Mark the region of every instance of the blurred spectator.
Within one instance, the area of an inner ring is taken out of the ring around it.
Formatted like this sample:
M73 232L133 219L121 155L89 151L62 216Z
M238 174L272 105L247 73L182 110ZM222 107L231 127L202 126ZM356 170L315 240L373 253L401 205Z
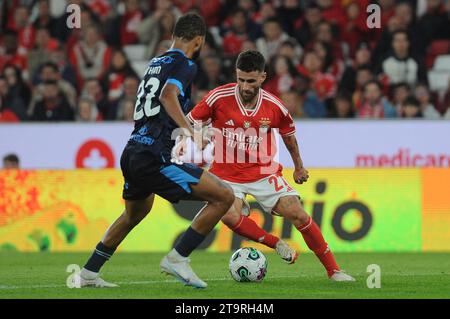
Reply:
M423 36L425 46L429 46L427 45L434 40L439 39L450 39L450 18L449 13L445 11L444 4L442 0L427 0L427 6L426 13L422 16L418 22L418 27L421 31Z
M301 97L297 91L295 90L290 90L285 92L281 93L280 98L290 113L294 118L297 118L304 117L302 103Z
M336 88L337 84L335 78L331 74L322 72L323 68L324 62L317 52L313 51L308 51L304 56L304 61L302 65L298 69L301 75L302 75L310 80L310 90L314 90L314 95L319 99L323 101L326 99L331 98L336 92ZM305 109L306 112L306 106Z
M268 20L268 19L276 17L276 10L273 4L269 1L265 1L260 4L260 6L259 11L254 13L252 16L252 20L256 23L260 25L262 25L264 21Z
M82 29L83 31L83 39L74 46L69 58L71 63L75 68L77 76L77 83L78 89L81 89L85 80L89 78L101 78L107 70L110 63L111 55L111 50L101 38L98 26L94 25L90 25Z
M58 86L56 81L52 80L47 80L49 81L44 82L43 99L35 105L31 118L34 121L70 121L74 120L74 113L72 108L63 94L59 91Z
M366 42L360 42L356 48L355 57L351 64L346 67L342 75L341 80L339 84L339 90L344 90L350 92L356 91L356 76L357 70L360 66L369 65L371 61L371 50L369 44ZM369 66L369 71L371 70Z
M50 31L50 35L54 38L57 37L58 33L58 23L56 19L51 16L50 11L49 4L49 0L38 0L37 2L38 14L37 18L34 22L33 25L36 29L45 28Z
M409 96L405 101L402 108L402 117L405 118L422 118L422 114L419 101L414 97L413 96Z
M139 25L143 19L143 14L139 4L139 0L125 0L125 10L124 14L119 16L116 22L119 29L119 33L120 44L123 46L130 44L134 44L138 42L138 38L137 31Z
M225 32L223 38L223 49L224 53L233 56L237 56L242 50L242 45L245 41L249 40L256 40L257 33L256 26L247 17L247 12L241 8L237 8L231 13L230 18L230 25Z
M315 41L313 45L312 50L316 52L323 62L322 65L322 69L321 69L323 73L328 73L336 77L340 78L344 70L344 64L342 59L333 57L332 53L332 49L329 43L327 43L320 41Z
M33 100L31 108L32 109L34 104L43 99L44 86L43 82L50 81L55 81L61 94L65 97L72 108L75 108L77 97L77 93L75 89L72 84L62 78L57 65L52 62L46 62L41 66L39 74L39 83L35 86L33 94Z
M98 115L97 106L95 105L95 101L88 97L81 97L77 105L76 121L83 122L94 122L98 120Z
M134 121L133 116L134 118L134 112L136 100L136 98L126 97L120 101L118 105L117 111L117 115L116 119L120 121L125 121L130 122Z
M277 16L283 17L281 21L284 31L290 34L294 34L295 26L296 23L300 22L301 12L299 0L282 0L280 5L277 10Z
M352 99L350 94L346 92L339 92L336 96L333 101L333 107L329 115L333 118L353 118L354 116L353 106Z
M70 63L64 50L61 47L51 52L50 53L49 60L57 66L62 79L63 79L69 83L70 83L73 88L76 88L77 84L76 79L76 74L74 69Z
M125 76L123 87L123 93L121 97L109 106L109 110L107 114L106 119L116 120L120 119L119 109L121 104L125 100L131 100L136 101L136 96L140 81L137 77L131 75Z
M19 158L16 154L10 153L12 154L8 154L3 157L3 169L19 169L20 167L20 162Z
M365 10L366 6L362 6L358 1L351 1L345 9L345 16L339 26L341 40L345 42L348 46L349 51L349 55L353 57L357 48L358 43L365 39L367 39L370 32L367 25L367 15L365 14Z
M177 17L176 13L171 10L167 9L158 8L153 14L143 20L140 24L137 29L137 33L139 37L139 42L147 44L147 49L146 58L149 59L153 57L158 55L157 50L158 43L167 40L171 40L172 35L172 31ZM162 1L158 1L159 4Z
M111 111L112 105L109 101L101 85L99 80L95 78L90 78L85 81L85 84L81 95L89 98L93 100L96 104L100 119L107 119L108 115ZM135 95L137 91L136 89ZM125 87L125 82L124 85Z
M392 88L393 94L392 102L396 110L398 116L401 116L404 104L406 100L411 94L411 90L407 83L400 83L396 85Z
M16 122L27 119L27 113L26 106L21 97L10 93L8 82L5 77L0 75L0 122Z
M382 70L389 78L389 84L397 84L402 82L406 82L410 85L415 85L418 81L425 82L426 80L426 73L422 65L417 62L410 54L410 43L407 32L403 31L396 31L392 36L392 52L389 57L383 60L382 65Z
M439 113L435 108L435 107L431 102L431 98L429 90L427 85L423 84L419 84L415 89L415 93L414 94L416 99L419 101L420 105L421 112L424 118L427 119L439 119L442 117Z
M16 31L11 30L7 30L2 33L3 41L3 45L0 49L0 72L6 64L12 64L16 65L21 69L26 71L27 61L26 55L20 53L18 49L19 44L18 39L18 35Z
M196 83L197 87L202 90L211 90L219 86L226 84L227 80L224 75L221 69L222 65L221 66L221 61L218 57L214 56L207 56L201 59L201 68L203 72L199 72L200 76L197 78Z
M330 48L331 57L334 59L343 59L343 54L340 41L336 34L334 34L332 25L328 21L323 21L318 24L316 31L314 39L307 48L315 47L315 42L321 42L327 44Z
M35 45L33 49L28 53L28 68L31 77L33 76L40 65L48 61L50 56L50 52L57 50L59 45L58 41L50 37L50 33L49 33L48 29L40 27L42 28L37 29L36 34Z
M18 33L18 38L19 46L18 50L21 54L25 55L27 51L33 48L35 39L35 29L29 20L30 18L30 14L29 10L27 6L22 5L18 6L14 13L14 26L11 28Z
M302 55L302 49L298 43L293 38L288 40L287 40L282 43L277 53L278 55L282 55L287 57L294 65L296 68L300 64L300 60Z
M388 22L380 37L374 52L375 63L381 63L384 59L392 46L393 38L394 34L398 31L407 32L408 44L409 53L416 58L423 59L425 51L425 46L422 33L415 22L414 17L413 9L410 3L406 2L400 2L394 6L394 14L390 17Z
M189 11L197 11L197 13L203 16L205 20L206 25L209 27L218 25L220 22L220 13L222 6L220 0L173 0L173 4L178 7L183 14Z
M262 53L266 60L270 60L277 52L283 42L289 39L289 36L284 32L279 22L276 18L270 18L264 21L263 28L263 37L257 39L256 44L258 50Z
M138 77L136 73L131 66L129 61L127 57L123 51L119 49L115 49L112 54L111 63L108 71L105 75L103 79L103 86L108 93L108 99L110 102L118 99L123 93L123 87L124 81L126 76L130 75Z
M291 60L287 57L282 55L278 55L271 60L269 64L269 70L268 79L265 85L263 85L264 89L268 91L277 96L280 96L282 93L290 91L296 87L296 79L297 73L295 68Z
M297 39L302 47L306 47L313 39L317 31L319 25L322 20L322 13L319 7L313 2L306 8L303 20L296 25L296 30L295 35Z
M349 90L349 92L353 92L353 95L352 100L355 106L355 110L358 110L360 108L361 102L363 95L363 89L366 84L370 81L375 79L375 77L373 73L369 64L364 64L366 65L360 65L356 70L355 90Z
M8 84L9 90L9 94L22 99L26 106L28 106L31 100L31 90L27 83L26 83L22 77L22 71L15 65L10 64L5 66L3 73Z
M387 118L396 117L396 112L393 106L389 102L382 94L382 89L380 83L376 81L370 81L364 86L363 93L364 94L362 104L358 112L357 116L360 118Z

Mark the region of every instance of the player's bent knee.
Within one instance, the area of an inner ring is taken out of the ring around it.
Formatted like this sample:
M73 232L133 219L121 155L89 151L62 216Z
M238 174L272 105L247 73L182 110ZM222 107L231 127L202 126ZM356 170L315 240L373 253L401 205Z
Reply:
M235 200L234 192L233 191L230 186L226 185L223 189L223 201L225 205L229 208L232 206Z

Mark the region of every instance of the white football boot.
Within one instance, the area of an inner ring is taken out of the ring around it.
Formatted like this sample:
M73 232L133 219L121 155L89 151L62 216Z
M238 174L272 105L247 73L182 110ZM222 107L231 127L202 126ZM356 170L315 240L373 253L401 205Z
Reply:
M175 249L171 249L173 250L161 260L160 266L161 272L173 276L183 283L188 286L192 286L196 288L206 288L207 284L198 277L194 272L190 266L190 259L186 257L181 256Z
M280 239L277 243L275 248L277 253L278 253L283 260L289 264L293 264L296 260L299 254L284 241Z
M111 288L118 287L118 285L113 283L106 282L106 281L99 277L99 273L95 273L84 268L83 268L79 274L74 275L73 280L74 287L77 288L91 287L98 288Z
M342 270L338 271L335 271L333 275L330 278L331 280L340 282L351 281L357 281L353 277L347 274Z

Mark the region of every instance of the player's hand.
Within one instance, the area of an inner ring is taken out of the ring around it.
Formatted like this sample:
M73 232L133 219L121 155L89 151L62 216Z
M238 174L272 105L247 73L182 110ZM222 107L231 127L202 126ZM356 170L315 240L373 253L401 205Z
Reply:
M298 184L301 184L307 181L309 177L309 175L308 171L304 168L302 166L302 168L294 170L293 177L294 181Z

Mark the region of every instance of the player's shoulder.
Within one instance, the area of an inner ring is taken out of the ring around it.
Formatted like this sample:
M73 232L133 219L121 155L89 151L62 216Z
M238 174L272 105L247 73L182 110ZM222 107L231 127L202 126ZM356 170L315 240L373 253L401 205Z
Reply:
M282 101L275 95L261 88L262 92L262 100L263 104L280 111L286 116L289 112Z
M206 103L210 106L222 99L226 99L232 97L234 97L236 85L238 84L234 83L230 83L218 87L208 92L207 96L206 97Z
M213 94L222 93L225 91L229 91L234 90L237 84L235 83L227 83L229 84L222 85L212 90L208 93L209 95Z

